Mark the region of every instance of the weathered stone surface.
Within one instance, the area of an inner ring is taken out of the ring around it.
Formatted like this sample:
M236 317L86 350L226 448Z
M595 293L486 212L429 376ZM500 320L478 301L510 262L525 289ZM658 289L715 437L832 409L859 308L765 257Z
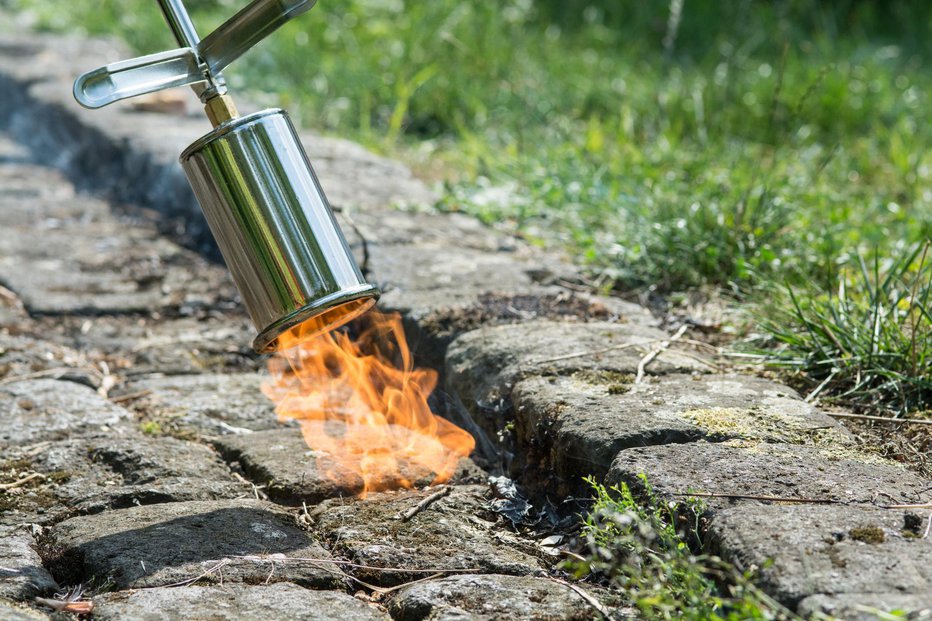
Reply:
M38 595L44 595L54 591L59 587L43 565L41 559L35 548L35 542L31 534L23 527L8 527L0 526L0 598L8 598L18 600L26 600ZM2 619L2 608L0 608L0 619Z
M53 379L65 379L95 387L99 384L99 360L75 349L52 342L21 334L0 334L0 379L8 383L25 376L34 377L36 373L46 374Z
M917 595L892 592L890 593L846 593L838 595L816 595L808 597L801 602L798 608L800 616L807 618L819 613L847 621L876 621L881 618L932 619L932 592ZM891 616L884 617L884 613Z
M327 498L358 494L363 490L363 480L342 471L340 480L329 477L318 465L318 460L321 456L310 450L304 440L299 428L255 432L243 435L232 435L215 439L214 444L227 460L237 462L249 478L257 484L265 486L264 491L274 500L288 504L299 505L303 502L315 504Z
M592 370L626 374L635 373L640 361L651 348L670 336L659 330L634 324L598 322L572 323L540 320L514 325L493 326L463 334L452 343L447 354L446 367L450 385L463 395L477 401L488 401L507 393L518 378L531 375L564 375L583 370ZM684 372L706 372L711 367L672 348L661 353L648 369L653 374Z
M4 453L9 463L16 464L19 476L29 473L38 473L44 476L19 489L19 494L7 494L5 519L19 522L53 522L75 514L96 513L108 509L166 502L252 497L251 487L233 479L228 468L211 449L205 446L168 437L143 436L135 432L121 435L105 434L84 438L45 443L37 446L11 447Z
M316 504L325 499L360 494L365 485L361 476L336 463L325 453L308 449L300 429L289 428L216 438L213 442L226 459L236 462L253 482L262 486L270 498L282 503L296 505L303 503ZM462 459L452 481L477 483L485 480L485 474L469 459ZM426 470L418 471L412 466L401 473L406 481L413 481L416 486L428 485L433 482L434 474ZM390 489L402 487L404 482L400 479L373 481L372 485Z
M389 609L395 621L434 621L460 619L492 620L508 618L536 621L580 621L592 619L594 612L578 593L547 579L523 576L483 575L458 575L414 585L403 589L390 600Z
M544 478L539 482L552 490L551 483L569 482L571 487L587 475L604 476L619 450L640 446L685 442L702 438L722 440L733 438L778 442L842 446L853 444L853 439L843 427L805 402L785 386L751 376L673 375L656 377L635 385L633 375L618 372L585 370L569 376L533 377L517 382L512 395L516 424L517 450L529 475Z
M517 380L531 376L556 376L591 370L620 376L635 373L640 361L649 350L668 336L660 330L636 324L599 322L577 323L538 320L519 324L488 327L463 334L453 341L447 351L445 365L447 390L472 416L485 431L495 435L512 420L511 391ZM649 368L652 374L710 370L709 366L672 348L661 353Z
M235 292L226 271L160 237L155 229L137 224L129 227L114 217L91 224L66 220L47 220L31 226L15 228L16 234L0 237L0 279L16 292L31 313L49 314L145 313L162 308L186 306L209 306L234 298Z
M638 475L645 473L653 490L661 498L679 499L687 492L767 496L816 498L834 501L871 503L880 495L894 503L918 502L921 493L930 484L911 472L880 458L850 449L828 446L802 446L738 440L719 443L700 442L635 448L621 451L612 464L606 479L611 484L626 483L637 489L644 489ZM712 511L749 501L724 498L704 498Z
M51 561L52 573L62 582L70 584L109 579L119 588L168 585L195 578L207 572L202 580L241 583L290 582L314 588L341 588L343 584L341 572L326 561L331 556L296 524L293 517L274 504L252 500L166 503L111 511L99 515L75 517L56 525L51 532L52 549L58 553Z
M312 591L287 582L267 585L247 587L236 585L228 585L213 587L193 586L181 588L159 588L106 594L95 599L94 618L104 621L157 621L163 619L184 619L188 621L239 621L245 619L260 619L268 621L292 621L298 619L312 619L324 621L365 621L388 620L387 616L348 594L331 591Z
M887 510L852 506L746 505L723 511L713 516L709 535L712 546L727 560L744 569L757 568L759 584L780 601L793 608L804 598L813 595L835 596L835 602L844 601L847 593L874 595L878 604L889 594L923 596L928 606L932 592L932 543L912 526L914 520L922 525L917 530L924 531L927 512L909 514L903 510Z
M48 379L18 381L0 385L0 416L4 422L0 429L0 446L58 439L90 433L124 425L131 419L131 414L126 410L107 401L91 388L74 382Z
M70 317L42 318L39 324L46 338L83 352L90 357L107 359L111 369L128 378L156 373L167 375L226 372L230 373L255 371L266 366L250 348L256 331L242 313L211 313L204 317L188 317L173 319L150 317L103 316L90 318ZM127 393L121 389L113 394Z
M0 621L46 621L52 618L49 615L13 601L0 598Z
M485 488L477 486L456 486L450 495L438 500L408 521L399 520L399 514L415 505L434 490L371 494L366 499L336 500L325 501L312 512L316 532L327 541L332 551L366 567L346 569L358 578L374 584L394 585L429 575L432 569L464 569L479 572L526 575L540 571L542 566L534 556L535 544L498 528L497 516L486 510ZM395 568L392 572L375 568Z
M145 419L155 421L168 428L184 432L191 431L199 434L218 435L241 434L249 431L281 428L283 424L278 422L274 409L274 404L262 393L261 385L269 379L267 375L254 373L226 374L183 375L146 377L128 382L122 390L127 394L143 394L129 405Z

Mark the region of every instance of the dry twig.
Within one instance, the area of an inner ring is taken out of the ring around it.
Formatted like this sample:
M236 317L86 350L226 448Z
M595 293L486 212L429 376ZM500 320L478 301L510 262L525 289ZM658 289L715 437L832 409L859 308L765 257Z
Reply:
M4 491L17 488L35 479L45 479L44 475L40 473L33 473L10 483L0 484L0 490Z
M114 403L120 403L137 400L137 399L145 397L152 393L151 388L142 390L117 396L110 397L110 401Z
M416 505L404 511L398 516L401 521L406 522L410 520L415 516L428 508L432 504L438 500L449 495L452 491L452 487L446 486L436 492L424 498Z
M827 412L831 417L857 419L896 424L932 425L932 420L903 418L893 418L880 416L855 414L849 413Z
M792 497L785 497L765 495L759 495L737 494L714 492L686 492L684 493L672 493L673 496L717 498L766 501L800 503L807 504L852 504L846 501L840 501L832 499L824 498Z
M669 348L672 343L680 339L688 329L688 325L683 324L669 340L660 341L660 343L641 359L638 366L637 373L634 383L641 383L645 375L647 366L662 352Z
M885 505L864 501L848 501L825 498L793 497L787 497L764 495L737 494L714 492L682 492L680 493L671 493L672 496L709 498L721 498L745 500L753 500L775 502L782 502L802 504L827 504L847 506L862 505L883 509L932 509L932 502L912 504L895 504Z
M611 619L611 614L609 610L594 597L582 588L565 580L550 576L549 579L554 582L568 588L576 593L604 618L607 619Z

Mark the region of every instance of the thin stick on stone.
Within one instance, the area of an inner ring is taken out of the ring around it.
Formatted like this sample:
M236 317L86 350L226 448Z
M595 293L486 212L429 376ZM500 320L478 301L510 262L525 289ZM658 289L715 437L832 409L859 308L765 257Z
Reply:
M847 506L858 505L867 505L883 509L932 509L932 502L913 504L901 504L881 505L868 502L844 501L825 498L791 497L786 497L763 495L753 495L712 492L686 492L684 493L671 493L672 496L693 497L718 498L780 502L803 504L827 504Z
M438 500L448 495L452 492L452 487L448 486L445 486L438 491L426 497L413 507L410 508L401 513L399 517L401 521L406 522L410 520L415 516L428 508L432 504Z
M577 585L571 583L562 579L550 576L549 580L566 587L578 594L584 601L606 619L611 619L611 612L594 597L586 591Z
M672 493L673 496L694 497L735 499L750 500L812 504L833 504L846 505L851 503L847 501L840 501L832 499L824 498L792 497L785 497L765 495L756 495L736 494L713 492L686 492L682 493Z
M4 491L13 489L21 486L33 480L38 479L44 479L45 477L40 473L33 473L16 481L4 484L0 484L0 490Z
M932 502L925 502L927 503L908 504L880 505L880 508L887 509L932 509Z
M684 335L688 328L687 324L683 324L669 340L661 341L657 347L653 349L645 356L641 360L638 366L636 378L634 383L641 383L645 375L646 367L674 342L678 340Z
M110 401L114 403L122 403L128 401L133 401L146 396L150 395L153 391L150 389L146 389L113 397L110 397Z
M905 418L893 418L870 415L863 415L848 413L840 413L826 412L829 416L837 418L844 418L866 420L888 423L899 424L932 425L932 420L925 420Z
M531 362L534 364L543 364L561 361L581 357L594 356L609 352L655 344L662 341L656 340L648 340L643 342L633 343L626 343L595 350L581 351L545 359L535 360Z

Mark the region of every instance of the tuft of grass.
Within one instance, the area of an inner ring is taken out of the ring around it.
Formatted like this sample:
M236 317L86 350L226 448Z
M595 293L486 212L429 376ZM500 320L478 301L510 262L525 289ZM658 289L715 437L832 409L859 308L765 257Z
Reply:
M785 303L770 305L760 324L776 345L775 351L767 356L769 363L794 370L805 378L810 388L810 399L823 394L850 405L900 416L932 409L932 259L929 241L911 248L896 259L883 258L876 252L869 262L859 255L839 276L836 290L827 292L811 289L787 288Z
M642 475L646 491L644 503L636 499L626 484L607 488L591 478L585 479L595 493L593 508L585 518L582 531L584 561L569 561L564 565L579 578L587 576L601 580L626 595L644 619L655 620L684 619L688 620L789 619L796 617L751 584L748 577L715 556L694 554L689 543L698 541L698 522L702 509L701 504L674 506L660 502L654 497L646 478Z

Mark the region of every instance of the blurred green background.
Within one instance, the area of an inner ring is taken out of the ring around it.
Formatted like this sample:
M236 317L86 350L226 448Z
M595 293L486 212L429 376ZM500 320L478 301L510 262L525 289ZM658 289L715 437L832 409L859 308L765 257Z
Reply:
M466 211L535 243L562 250L585 267L593 283L607 291L660 294L698 289L730 292L741 300L787 311L770 331L770 348L787 352L819 382L847 359L889 370L892 361L878 358L878 322L892 322L897 374L932 373L932 319L925 304L932 286L932 270L920 248L932 233L932 165L930 112L932 3L925 0L682 0L643 2L619 0L461 2L450 0L322 0L311 12L288 24L225 72L233 90L263 104L283 104L303 126L354 139L409 163L423 178L443 184L443 199L433 208ZM154 0L0 0L0 5L39 29L120 37L140 54L175 47ZM187 2L202 36L246 3L227 0ZM836 336L840 330L865 351L866 363ZM780 292L787 284L797 292L795 300ZM863 380L860 365L851 374Z

